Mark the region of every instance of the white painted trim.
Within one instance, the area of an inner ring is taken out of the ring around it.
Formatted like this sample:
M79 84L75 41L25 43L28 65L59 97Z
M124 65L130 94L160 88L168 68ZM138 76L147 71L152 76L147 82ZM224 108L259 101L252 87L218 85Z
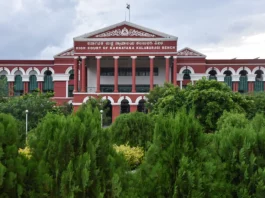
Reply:
M77 38L73 40L76 41L82 41L86 42L91 41L99 41L103 42L110 41L136 41L134 42L139 41L152 41L156 42L157 40L157 42L162 41L177 41L177 39L169 38L136 38L138 37L134 38L121 37L119 38Z
M90 99L92 98L95 99L93 96L88 96L84 98L83 103L85 103Z
M154 56L149 56L150 59L154 59L156 57Z
M252 70L252 74L256 74L254 73L259 70L263 71L263 74L265 74L265 68L261 66L260 67L256 67Z
M138 105L140 100L144 99L146 102L147 100L146 96L140 96L136 98L138 99L135 100L135 104L137 104Z
M31 67L26 70L26 73L28 76L31 71L34 71L38 74L36 75L40 75L40 72L38 68L34 67L34 68Z
M233 66L231 65L238 66L240 65L247 66L245 65L250 66L255 66L253 65L261 66L261 65L265 66L265 59L263 64L261 63L256 63L250 64L252 63L248 64L239 63L235 64L225 64L221 63L215 64L205 64L208 66ZM222 61L221 59L220 61Z
M252 74L251 70L247 67L241 67L237 70L236 74L239 75L239 73L243 70L245 70L249 73L247 74Z
M69 74L56 74L52 75L53 77L53 81L68 81L69 79Z
M114 59L119 59L119 56L113 56Z
M86 56L81 56L79 57L83 60L87 58Z
M6 71L8 76L9 75L11 74L9 69L5 67L4 68L0 68L0 73L2 71Z
M96 59L101 59L103 57L101 56L96 56Z
M49 70L48 67L46 67L41 70L41 75L44 75L45 72L48 71L48 70L52 72L52 74L55 74L54 70L52 70L54 69L49 67Z
M230 67L226 67L221 70L221 74L225 74L223 73L228 70L232 72L232 75L236 75L236 71L232 68Z
M23 68L19 67L15 67L11 72L11 75L15 75L15 72L19 70L20 71L22 72L22 75L26 75L25 70ZM19 68L19 69L18 70L18 68Z
M66 98L68 98L68 82L70 81L66 81Z
M132 59L136 59L138 57L136 56L131 56Z
M217 73L217 75L220 75L221 73L219 69L215 67L211 68L211 67L207 69L205 73L208 74L210 74L208 73L212 70L215 70Z
M38 64L31 63L27 64L0 64L0 67L5 66L9 66L20 67L24 66L28 67L31 66L29 67L36 66L47 66L51 67L55 65L51 64Z
M195 57L199 58L200 57L204 58L207 56L195 50L188 47L186 47L182 49L177 52L178 53L183 52L181 51L187 50L191 51L199 55L201 56L192 56ZM180 56L182 55L178 56L179 57L192 57L190 56Z
M191 72L191 74L194 74L195 73L193 68L189 66L184 66L180 69L179 73L182 74L182 73L185 69L189 69Z
M73 100L70 100L66 103L70 104L73 104Z
M121 104L121 102L123 99L127 99L129 103L130 106L132 103L132 101L130 97L128 96L121 96L118 100L118 102L116 103Z
M69 73L72 69L73 71L73 66L70 66L66 69L65 74L68 74L69 76Z
M133 54L137 55L141 55L143 54L145 56L149 56L146 54L152 54L164 56L166 54L176 54L176 52L111 52L105 53L107 52L103 53L97 52L94 53L90 52L80 53L81 52L76 52L76 55L82 55L84 54L88 56L96 54L95 55L101 54L99 55L103 56L105 54L107 55L112 54L110 55L114 54L121 55L126 55L130 54L129 55Z
M168 59L172 56L164 56L165 59Z
M102 96L102 100L108 100L112 103L110 104L115 104L114 99L112 97L108 96L104 96L103 98Z
M72 103L74 107L75 106L80 106L84 103Z
M133 93L129 92L129 93L124 92L120 93L121 92L116 93L112 92L102 92L98 93L82 92L74 92L74 94L79 95L89 95L87 94L92 95L145 95L149 93L150 92L137 92Z
M61 55L69 51L74 49L74 47L72 47L59 53L55 55L54 54L54 58L59 57L64 57L62 56Z

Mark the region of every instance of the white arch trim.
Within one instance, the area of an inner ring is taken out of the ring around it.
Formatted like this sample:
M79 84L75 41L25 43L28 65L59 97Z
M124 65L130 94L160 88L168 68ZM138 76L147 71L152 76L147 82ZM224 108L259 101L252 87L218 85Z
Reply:
M216 71L217 75L220 75L221 73L219 69L215 67L211 67L206 70L206 74L207 74L212 70Z
M236 71L232 68L230 67L226 67L221 70L221 74L225 74L223 73L228 70L232 72L232 75L236 75Z
M71 66L67 68L65 72L65 74L69 74L69 72L74 68Z
M239 75L239 73L243 70L245 70L249 73L247 74L252 74L251 70L247 67L241 67L237 70L236 74Z
M40 72L38 68L34 67L35 68L31 67L26 70L26 73L28 76L31 71L36 71L37 75L40 75Z
M125 99L127 99L129 102L129 104L132 104L132 101L130 97L128 96L121 96L118 100L117 104L118 103L120 105L122 100Z
M147 100L146 96L139 96L135 101L136 104L138 104L140 100L144 99L146 102Z
M46 67L41 70L41 75L45 75L43 74L48 70L52 72L52 74L55 74L54 70L52 69L54 68L49 67L49 70L48 67Z
M88 96L84 98L83 103L86 103L89 99L93 98L94 100L94 97L92 96Z
M10 70L8 68L4 67L5 68L0 68L0 73L2 71L6 71L9 76L10 74Z
M15 68L11 71L11 75L15 75L15 72L19 70L20 71L22 72L22 75L26 75L26 74L24 69L19 67L20 68L17 67Z
M194 74L195 73L193 68L189 66L184 66L180 69L179 73L182 74L185 69L187 69L191 71L191 74Z
M256 74L254 73L259 70L263 71L263 74L265 74L265 68L261 66L260 67L256 67L252 70L252 74Z
M108 100L112 103L110 104L114 104L115 103L113 98L109 96L106 96L102 97L102 100Z

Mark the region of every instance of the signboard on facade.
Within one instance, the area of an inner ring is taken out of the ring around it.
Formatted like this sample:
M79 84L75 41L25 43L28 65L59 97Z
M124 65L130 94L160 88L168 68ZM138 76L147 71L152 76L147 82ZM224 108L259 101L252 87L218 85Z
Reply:
M176 41L85 41L87 42L81 41L76 41L75 44L75 53L112 53L141 52L175 52L177 51L176 46L177 46Z

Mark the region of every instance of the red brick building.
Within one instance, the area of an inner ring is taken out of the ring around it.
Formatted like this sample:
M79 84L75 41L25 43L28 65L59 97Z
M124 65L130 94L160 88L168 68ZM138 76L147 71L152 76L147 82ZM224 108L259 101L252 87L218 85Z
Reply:
M0 76L8 81L8 90L14 90L13 95L19 95L33 91L37 88L44 92L53 90L55 94L54 98L60 105L64 102L72 103L75 109L88 100L100 96L109 101L108 105L111 107L112 121L121 113L137 111L144 111L144 106L145 96L155 85L161 85L165 82L170 82L183 88L189 83L194 83L203 77L220 81L228 84L233 91L245 92L264 91L264 82L263 75L265 71L265 59L230 59L210 60L206 59L206 55L200 53L190 48L177 49L178 38L174 36L153 30L126 21L83 35L74 38L73 47L54 56L54 60L0 60Z

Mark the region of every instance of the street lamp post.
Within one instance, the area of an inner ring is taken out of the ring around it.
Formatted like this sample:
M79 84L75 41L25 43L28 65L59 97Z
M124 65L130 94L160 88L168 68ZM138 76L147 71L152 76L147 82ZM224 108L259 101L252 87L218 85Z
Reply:
M25 111L26 115L26 145L27 143L27 139L28 125L28 112L30 111L27 110Z
M100 110L101 118L101 128L103 128L103 110Z

